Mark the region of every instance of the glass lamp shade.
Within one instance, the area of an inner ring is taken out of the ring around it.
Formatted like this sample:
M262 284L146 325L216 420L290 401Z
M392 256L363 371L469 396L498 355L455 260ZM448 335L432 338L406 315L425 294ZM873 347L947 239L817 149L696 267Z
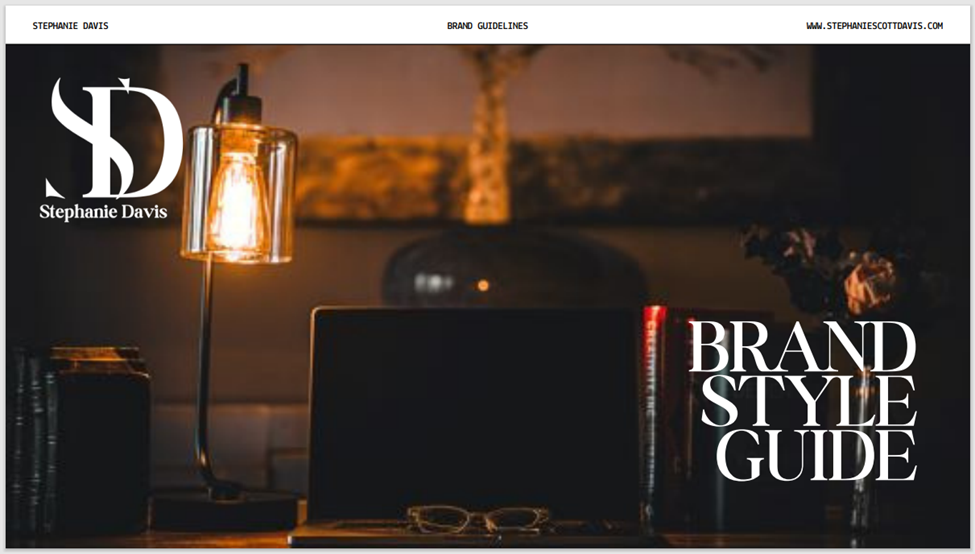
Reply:
M272 264L290 262L292 255L294 219L294 184L296 163L297 137L289 131L255 125L230 123L218 125L202 125L190 129L182 230L181 256L187 258L229 263Z

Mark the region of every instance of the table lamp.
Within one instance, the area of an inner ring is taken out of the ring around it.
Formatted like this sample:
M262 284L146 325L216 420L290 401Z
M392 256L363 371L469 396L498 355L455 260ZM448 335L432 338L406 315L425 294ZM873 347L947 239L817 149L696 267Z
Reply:
M242 485L217 478L208 446L208 423L211 313L214 263L252 264L279 264L291 261L294 223L293 202L297 141L294 133L261 125L261 99L248 94L248 65L241 64L235 77L221 89L214 107L212 124L196 126L190 130L182 229L181 257L203 261L197 412L195 439L195 461L206 490L161 493L154 495L152 521L155 529L188 530L269 530L293 528L297 522L297 498L293 495L263 491L246 490Z

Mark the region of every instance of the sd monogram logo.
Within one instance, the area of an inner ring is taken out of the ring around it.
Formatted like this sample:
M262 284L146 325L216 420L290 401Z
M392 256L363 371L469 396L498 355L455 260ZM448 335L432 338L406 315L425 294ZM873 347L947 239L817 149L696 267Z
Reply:
M51 102L52 112L59 122L70 131L92 144L92 189L83 197L88 198L134 198L147 197L163 191L176 178L182 157L182 131L180 119L174 106L164 95L151 89L130 87L130 79L120 79L122 87L83 87L92 97L92 124L88 123L73 112L64 103L59 93L60 78L54 85ZM123 146L111 137L111 94L116 91L135 92L147 96L154 104L161 118L163 130L164 146L163 156L158 172L152 181L142 189L128 193L133 177L133 160ZM112 194L110 188L111 165L114 161L121 174L121 188L117 194ZM47 197L65 198L56 191L49 181L45 180Z

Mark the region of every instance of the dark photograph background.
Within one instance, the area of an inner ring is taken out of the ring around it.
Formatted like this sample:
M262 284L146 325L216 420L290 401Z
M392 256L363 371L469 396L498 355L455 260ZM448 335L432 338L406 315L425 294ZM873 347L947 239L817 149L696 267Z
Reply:
M968 46L792 46L773 49L759 65L742 58L712 68L657 46L552 46L539 51L507 87L513 222L577 236L611 247L639 270L646 304L766 311L782 322L815 320L797 308L785 282L742 251L739 232L743 225L784 222L835 229L853 248L866 248L876 233L895 231L924 256L926 268L953 283L947 307L919 324L912 405L919 412L912 458L919 468L917 482L890 484L879 497L909 507L908 519L931 538L968 536L969 473L970 57ZM91 145L62 128L50 111L51 88L59 77L64 102L83 118L90 117L90 100L80 87L114 85L119 77L162 92L175 103L185 129L209 119L213 96L237 60L254 65L254 89L266 101L266 121L296 131L301 142L294 263L260 269L222 265L218 271L213 345L215 438L236 427L234 440L216 438L214 448L240 480L301 490L307 413L309 312L316 305L382 305L386 265L402 247L460 225L466 142L473 126L480 81L458 52L442 46L199 47L187 46L7 46L7 345L103 344L140 346L152 376L154 485L192 482L190 435L195 387L199 266L178 257L182 175L164 194L140 202L168 206L168 222L66 223L38 218L46 178L64 186L71 204L90 186ZM135 184L148 182L158 164L162 140L151 102L113 102L113 134L137 159Z

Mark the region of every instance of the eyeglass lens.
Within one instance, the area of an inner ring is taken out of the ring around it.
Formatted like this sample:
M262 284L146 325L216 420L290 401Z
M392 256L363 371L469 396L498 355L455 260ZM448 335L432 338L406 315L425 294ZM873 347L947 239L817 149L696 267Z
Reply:
M409 508L407 513L409 521L421 532L430 533L459 533L471 526L473 520L483 518L483 525L489 532L518 531L537 531L539 527L548 520L548 511L540 508L501 508L483 514L471 512L459 507L438 505L439 506L421 506Z

